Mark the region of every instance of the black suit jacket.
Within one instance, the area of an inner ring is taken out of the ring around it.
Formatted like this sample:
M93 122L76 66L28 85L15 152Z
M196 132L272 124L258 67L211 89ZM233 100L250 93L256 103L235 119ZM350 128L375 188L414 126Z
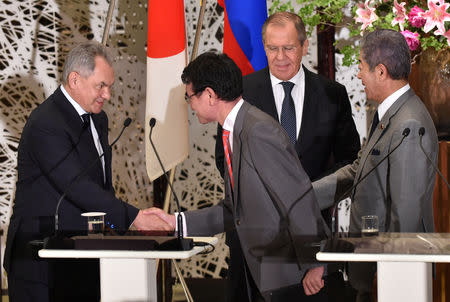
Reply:
M301 127L295 148L302 165L311 180L317 179L355 160L360 149L360 139L353 120L348 96L344 86L314 73L303 67L305 74L305 89L304 104ZM269 69L266 68L244 77L243 86L243 99L272 116L275 120L279 121L270 79ZM221 139L216 139L216 165L223 176L223 161L223 147ZM222 130L219 125L218 130L218 138L221 138Z
M105 167L106 183L104 180L100 160L77 182L71 185L72 181L98 157L98 152L93 143L93 139L88 127L84 127L81 118L59 88L52 95L32 112L23 130L18 151L18 180L16 186L15 201L8 231L4 262L5 270L16 277L48 284L48 270L47 261L37 259L29 252L28 245L29 240L40 240L54 233L54 218L57 201L66 189L71 186L65 199L59 209L59 228L65 231L78 231L87 229L87 218L79 216L84 212L97 211L106 212L106 223L118 229L128 229L138 213L138 209L116 198L113 190L111 174L111 149L108 144L108 119L104 112L92 116L105 154Z

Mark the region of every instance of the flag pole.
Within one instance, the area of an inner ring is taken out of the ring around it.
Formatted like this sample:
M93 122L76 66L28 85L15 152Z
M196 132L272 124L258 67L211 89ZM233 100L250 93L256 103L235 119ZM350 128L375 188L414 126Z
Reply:
M199 42L201 34L202 26L205 12L207 0L201 0L200 3L201 7L197 23L196 31L193 48L191 56L191 61L195 59L197 56Z
M102 44L105 46L109 36L109 30L111 22L112 16L114 10L115 4L115 0L110 0L107 16L105 24L105 26L102 39Z
M207 0L201 0L200 2L200 6L201 6L198 19L197 24L196 32L194 40L193 48L190 61L194 60L197 56L199 41L200 39L202 26L205 12L206 8ZM164 212L168 212L170 206L170 202L171 194L170 186L168 185L166 189L164 202L163 207ZM175 167L169 171L169 180L172 184L173 183L176 167Z

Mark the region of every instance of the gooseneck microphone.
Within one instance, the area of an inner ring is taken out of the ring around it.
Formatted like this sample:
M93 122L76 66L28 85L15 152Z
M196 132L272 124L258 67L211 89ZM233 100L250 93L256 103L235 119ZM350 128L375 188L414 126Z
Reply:
M69 192L73 185L77 183L104 155L106 153L104 152L100 155L94 160L83 170L75 177L63 193L59 199L57 203L55 214L55 232L58 232L59 228L59 208L61 204L61 203ZM132 120L128 116L123 123L123 127L120 133L116 139L109 145L110 148L114 146L114 145L119 139L122 135L124 131L130 124Z
M165 245L168 245L167 249L171 249L171 246L175 250L191 250L193 247L193 240L191 239L184 238L183 233L183 217L181 213L181 207L176 193L172 185L162 162L155 146L152 140L152 132L156 124L156 118L151 118L149 123L150 127L149 140L165 177L172 193L179 213L177 216L177 237L174 242L166 242Z
M402 133L403 138L402 136L401 140L397 146L396 146L385 156L373 167L351 187L342 194L337 200L340 201L351 192L369 175L382 163L402 144L404 140L410 133L410 128L405 128ZM337 207L336 205L333 209L332 214L332 235L333 237L336 233L337 227L337 221L336 217L337 211Z
M426 157L427 159L431 164L433 168L439 175L444 181L449 189L450 189L450 186L447 180L442 174L440 170L436 166L432 160L426 152L424 148L422 143L422 139L425 133L425 128L423 127L421 127L418 132L420 139L420 146L422 151Z

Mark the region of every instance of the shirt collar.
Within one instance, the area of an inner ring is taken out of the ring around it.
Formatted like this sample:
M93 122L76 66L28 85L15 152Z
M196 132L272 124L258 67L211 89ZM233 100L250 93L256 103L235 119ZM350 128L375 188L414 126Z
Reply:
M300 86L301 81L304 77L304 71L302 65L301 65L298 72L290 79L287 81L294 83L297 87ZM269 68L270 80L271 78L272 87L277 85L284 81L279 79L272 74Z
M396 91L386 98L377 108L379 119L380 120L382 119L384 115L388 110L395 102L397 100L401 97L400 96L410 89L410 88L409 84L406 84L406 85Z
M229 133L232 133L234 128L235 120L236 122L237 115L240 109L244 102L245 101L241 98L232 109L227 116L222 127L224 127L222 128L231 132Z
M72 105L75 109L81 118L82 115L88 113L73 99L65 89L63 85L60 85L60 88L62 92L67 99Z

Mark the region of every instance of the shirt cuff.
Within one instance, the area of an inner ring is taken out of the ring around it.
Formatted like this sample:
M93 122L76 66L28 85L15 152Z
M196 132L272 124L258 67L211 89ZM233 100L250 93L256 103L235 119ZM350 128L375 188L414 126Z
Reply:
M185 216L183 212L181 213L182 219L183 237L187 237L187 225ZM178 215L180 215L180 213L176 212L174 213L175 217L176 224L175 227L175 232L179 231L178 230Z

